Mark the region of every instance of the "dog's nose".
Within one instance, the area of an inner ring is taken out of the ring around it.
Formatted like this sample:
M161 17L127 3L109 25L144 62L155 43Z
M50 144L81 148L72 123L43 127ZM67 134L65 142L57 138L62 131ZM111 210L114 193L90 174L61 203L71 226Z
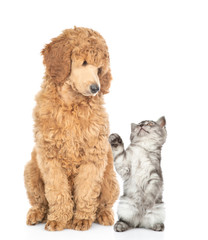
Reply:
M92 84L90 87L90 89L93 94L99 91L99 86L96 84Z

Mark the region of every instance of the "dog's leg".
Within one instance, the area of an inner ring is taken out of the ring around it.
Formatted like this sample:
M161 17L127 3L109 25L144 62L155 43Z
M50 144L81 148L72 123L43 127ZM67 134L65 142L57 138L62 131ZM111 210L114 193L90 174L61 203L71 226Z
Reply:
M54 158L46 159L46 152L41 151L40 154L38 151L37 157L38 167L39 165L42 174L45 186L45 195L48 202L49 210L47 218L47 222L44 229L51 231L61 230L65 228L70 220L72 219L73 213L73 208L74 204L72 200L71 191L70 187L68 183L68 179L66 174L63 169L60 161L59 161Z
M27 188L27 193L30 203L32 206L27 215L27 224L30 225L34 225L40 222L44 222L46 220L48 208L48 204L46 199L45 196L44 189L44 185L43 181L41 177L40 171L37 164L36 158L36 154L35 149L32 153L32 158L30 162L26 165L24 173L25 184L26 190Z
M96 212L98 205L98 198L100 194L101 188L101 183L103 176L107 159L100 161L96 158L97 162L91 162L81 165L79 169L79 172L74 181L74 197L76 206L76 210L74 216L72 228L76 230L86 230L90 228L93 222L96 218Z
M99 204L98 209L96 215L96 222L103 225L113 225L114 223L114 216L112 208L114 203L118 198L119 194L119 187L113 167L113 157L111 149L110 149L108 153L108 164L105 170L103 181L102 185L101 192L99 199L98 198Z

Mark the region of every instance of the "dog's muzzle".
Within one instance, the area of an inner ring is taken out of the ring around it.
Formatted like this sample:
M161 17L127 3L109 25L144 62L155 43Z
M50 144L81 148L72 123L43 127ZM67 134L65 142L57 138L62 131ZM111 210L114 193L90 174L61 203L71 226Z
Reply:
M95 94L96 93L100 90L99 86L96 84L92 84L90 87L90 89L91 93Z

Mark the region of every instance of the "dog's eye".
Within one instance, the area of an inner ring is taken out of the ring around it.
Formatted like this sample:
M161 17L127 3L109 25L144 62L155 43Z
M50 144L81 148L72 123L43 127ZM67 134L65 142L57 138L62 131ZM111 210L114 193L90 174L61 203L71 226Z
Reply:
M102 69L101 67L99 68L98 69L98 75L101 73Z
M86 60L82 63L82 66L86 66L88 64Z

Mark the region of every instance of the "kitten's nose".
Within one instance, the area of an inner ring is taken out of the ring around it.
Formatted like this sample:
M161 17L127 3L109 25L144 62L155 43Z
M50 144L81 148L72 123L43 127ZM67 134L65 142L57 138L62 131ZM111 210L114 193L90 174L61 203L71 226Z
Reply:
M90 90L93 94L99 91L99 86L97 84L93 84L90 86Z

